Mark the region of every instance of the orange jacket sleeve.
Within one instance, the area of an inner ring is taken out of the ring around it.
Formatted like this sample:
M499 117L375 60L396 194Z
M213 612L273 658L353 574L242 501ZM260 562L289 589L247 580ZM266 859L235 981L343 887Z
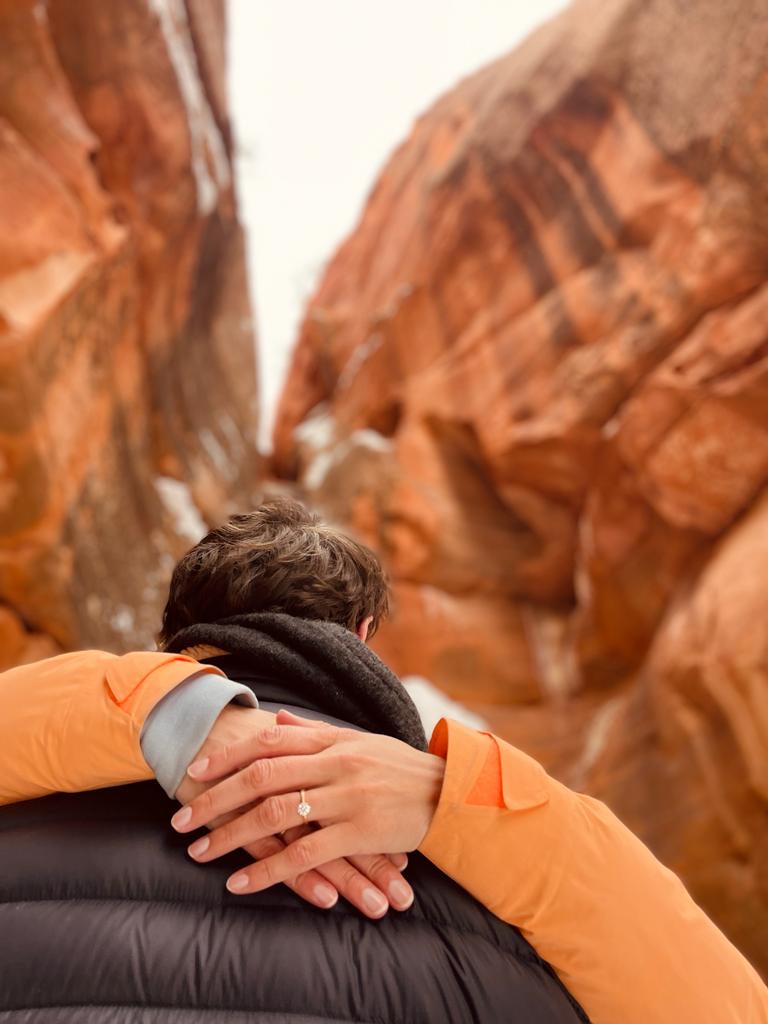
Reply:
M0 805L60 791L78 791L143 780L153 777L140 751L140 732L145 718L157 702L182 681L201 670L198 661L175 654L140 652L119 656L97 651L77 652L14 668L0 675Z
M498 738L443 720L436 726L430 749L447 760L445 778L437 813L419 850L500 918L517 926L554 969L596 1024L768 1024L768 992L755 971L693 901L678 878L658 862L649 851L601 802L573 792L549 777L538 763Z

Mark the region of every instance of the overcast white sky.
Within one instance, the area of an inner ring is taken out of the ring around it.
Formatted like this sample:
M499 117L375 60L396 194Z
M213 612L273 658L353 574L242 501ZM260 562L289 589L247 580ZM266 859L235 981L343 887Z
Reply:
M415 118L454 83L512 48L537 25L567 5L565 0L391 0L386 4L360 0L230 0L230 99L239 146L238 173L242 214L248 234L250 278L259 335L259 367L262 395L262 440L266 442L287 361L304 304L324 264L356 222L366 196L389 154L408 132Z

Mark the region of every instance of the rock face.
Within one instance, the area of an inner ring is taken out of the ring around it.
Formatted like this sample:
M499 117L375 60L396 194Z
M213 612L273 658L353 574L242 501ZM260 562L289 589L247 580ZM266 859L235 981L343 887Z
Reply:
M393 579L398 612L377 643L398 671L424 676L482 710L505 736L538 755L567 782L601 796L685 879L696 896L762 971L768 973L768 635L768 292L768 21L763 0L705 0L690 12L665 0L579 0L517 51L463 82L423 116L379 177L358 227L333 259L307 311L278 415L274 465L383 552Z
M99 0L0 0L0 629L5 664L63 647L94 645L118 649L146 643L154 635L169 567L211 521L250 500L260 470L254 444L256 422L254 349L244 270L242 233L236 216L224 83L224 0L130 0L106 4Z

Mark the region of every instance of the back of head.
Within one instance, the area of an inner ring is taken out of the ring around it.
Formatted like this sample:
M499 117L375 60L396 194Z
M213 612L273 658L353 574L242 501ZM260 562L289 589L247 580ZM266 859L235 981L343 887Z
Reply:
M251 858L242 850L202 868L185 855L189 835L170 833L167 821L173 807L154 783L75 793L0 808L0 877L8 881L6 899L0 902L0 1009L16 1010L22 1020L91 1024L140 1019L162 1024L186 1021L299 1020L312 1024L330 1021L408 1021L412 1024L517 1021L527 1024L578 1024L586 1019L551 971L516 930L504 925L417 853L410 857L409 875L418 896L408 913L373 921L340 906L327 913L306 906L284 886L239 898L225 890L225 878ZM321 522L296 502L271 502L212 531L176 566L163 625L164 642L203 623L263 612L333 623L293 622L300 632L342 633L341 646L359 647L360 671L376 656L346 631L371 614L376 622L386 610L386 583L377 559L366 548ZM334 653L333 672L344 666Z
M234 516L210 532L181 559L174 570L158 643L164 647L179 630L196 623L211 622L255 612L279 612L303 618L334 622L354 631L365 618L372 617L370 636L388 611L387 581L378 558L369 548L322 520L294 499L278 498L261 505L256 511Z

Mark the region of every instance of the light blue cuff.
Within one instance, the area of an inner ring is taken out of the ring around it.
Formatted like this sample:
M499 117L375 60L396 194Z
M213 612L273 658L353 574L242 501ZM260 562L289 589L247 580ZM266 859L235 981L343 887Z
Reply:
M203 670L176 687L153 708L145 721L140 738L142 753L157 780L168 795L174 797L187 769L207 737L217 717L226 705L234 700L251 707L258 708L258 700L249 688L207 670Z

